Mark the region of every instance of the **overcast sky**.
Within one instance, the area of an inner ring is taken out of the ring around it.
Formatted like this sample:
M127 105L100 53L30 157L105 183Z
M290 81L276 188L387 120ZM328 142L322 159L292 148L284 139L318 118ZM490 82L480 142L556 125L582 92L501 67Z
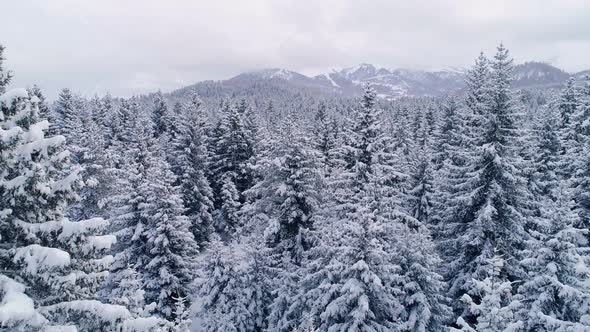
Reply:
M50 97L54 97L60 88L67 87L86 95L109 92L120 97L161 89L167 91L205 79L225 79L245 71L273 67L287 68L310 75L363 63L370 63L390 68L435 69L448 66L469 66L480 50L490 54L501 40L510 49L517 62L532 60L545 61L571 72L590 68L590 0L490 0L486 1L450 0L399 1L395 0L208 0L1 0L0 43L6 47L6 66L14 72L13 86L27 86L37 82Z

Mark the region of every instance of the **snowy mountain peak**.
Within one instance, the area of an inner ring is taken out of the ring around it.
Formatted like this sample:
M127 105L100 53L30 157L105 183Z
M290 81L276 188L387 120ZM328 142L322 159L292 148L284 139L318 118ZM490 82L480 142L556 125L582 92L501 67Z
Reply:
M267 69L263 69L249 72L242 75L250 75L255 76L259 78L266 79L279 79L288 81L300 77L306 77L299 73L289 70L281 68L269 68Z
M352 80L362 80L367 79L374 76L390 74L390 72L383 68L378 68L371 64L364 63L359 65L341 70L339 74L344 76Z
M446 67L435 70L397 69L388 69L365 63L356 66L328 72L311 77L283 68L270 68L247 72L220 83L231 91L245 89L262 80L269 84L288 90L303 91L314 94L334 94L350 97L362 95L365 84L369 84L377 91L379 98L394 99L407 96L441 96L462 89L465 83L465 78L468 68L462 67ZM545 63L537 62L528 62L514 66L513 79L513 87L518 88L541 87L553 88L559 86L572 75L581 80L589 71L571 74Z

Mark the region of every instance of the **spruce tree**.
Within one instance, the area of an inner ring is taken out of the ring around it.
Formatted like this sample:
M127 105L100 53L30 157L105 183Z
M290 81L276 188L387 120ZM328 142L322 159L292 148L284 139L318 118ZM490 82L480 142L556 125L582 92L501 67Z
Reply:
M469 323L474 323L478 317L457 301L465 294L471 294L475 285L472 280L483 280L485 273L485 263L494 256L491 249L497 249L499 254L506 260L517 263L526 237L524 229L524 218L521 212L522 192L522 182L516 169L517 163L514 148L517 139L516 134L515 110L509 89L512 63L505 48L500 45L492 63L493 73L489 73L485 58L480 56L468 77L468 88L466 104L469 108L470 141L466 151L466 166L455 171L456 175L452 177L451 196L447 209L442 213L447 215L443 233L445 239L441 245L448 261L447 275L451 286L449 295L456 301L456 314L462 316ZM501 273L502 280L513 281L522 278L522 270L518 264L506 264Z
M323 168L323 172L328 176L331 172L332 168L336 166L331 164L334 162L336 145L337 143L337 127L334 120L328 114L326 105L323 102L318 105L318 109L314 117L313 133L314 137L313 142L314 147L316 148L320 155L320 161Z
M438 310L432 308L445 305L439 302L441 298L441 277L435 273L436 253L420 251L414 255L405 255L397 235L406 232L413 234L426 230L409 229L408 225L413 218L403 213L399 205L395 206L395 195L391 194L392 188L383 182L383 175L391 170L390 166L382 163L385 137L381 129L379 113L375 109L375 91L368 87L355 117L355 124L349 132L348 154L344 170L330 186L336 200L326 206L326 212L321 214L322 222L318 223L318 244L309 250L307 268L300 283L300 290L287 314L295 317L300 309L299 327L309 326L309 316L320 331L388 330L405 328L418 331L427 326L437 330L444 325L444 314L427 314ZM430 275L419 281L414 274L416 268ZM430 239L427 234L420 234L421 241L428 243ZM419 255L427 255L427 259L420 261ZM403 272L402 266L413 267Z
M18 318L16 323L10 317L6 319L10 325L28 330L49 329L53 325L68 325L82 331L91 331L98 326L113 330L129 316L129 312L122 307L105 305L95 300L95 292L106 276L111 259L106 253L115 240L114 236L105 233L109 222L100 218L74 221L63 218L68 204L77 198L77 191L81 185L79 170L71 166L67 153L63 152L64 136L44 137L50 125L46 120L38 121L38 98L30 95L25 89L10 90L0 97L2 145L0 192L1 198L0 244L3 287L2 295L3 301L20 297L23 301L16 306L26 305L30 310L22 310L28 317L26 322Z
M12 76L11 72L7 71L5 71L3 67L3 63L5 59L4 57L4 53L5 47L1 45L0 46L0 94L4 94L6 91L6 87L9 83L12 77Z
M565 192L555 192L551 196L560 198L555 201L547 200L535 221L536 225L524 255L522 263L526 268L528 273L518 290L522 304L518 323L524 325L525 330L545 331L574 330L590 330L590 324L588 310L590 306L590 289L586 282L590 273L587 267L585 230L577 228L579 216L575 212Z
M521 324L515 321L515 313L519 307L519 302L513 299L513 288L511 282L505 280L502 276L504 268L505 262L502 257L498 255L494 249L490 249L494 254L484 263L483 268L484 273L481 278L473 280L473 287L469 294L464 294L461 299L469 308L471 314L477 317L477 321L472 326L462 317L458 317L457 324L462 329L458 330L452 329L453 331L476 332L489 332L518 331L522 328Z
M154 127L153 133L158 139L162 134L167 133L171 130L171 121L172 117L166 99L160 91L155 94L153 103L154 103L152 114L152 120Z
M222 243L218 238L213 238L204 260L204 265L201 269L203 273L203 277L198 285L198 295L202 301L202 306L197 314L197 318L203 331L211 332L218 331L234 331L239 332L262 331L265 327L263 317L259 312L265 308L265 292L261 286L261 280L253 278L257 275L252 271L256 267L254 257L250 254L251 250L241 245L234 244L230 247Z
M266 245L263 252L265 268L274 299L270 306L269 323L269 330L288 328L289 324L283 315L290 305L291 299L296 290L301 271L301 265L305 251L309 249L313 241L308 237L313 225L315 212L317 211L319 199L319 173L314 163L314 154L303 138L294 116L290 114L281 127L282 137L271 144L271 150L261 158L257 166L257 171L265 177L246 193L255 201L249 206L245 207L246 214L251 216L250 223L267 225L264 231Z
M178 168L180 189L185 208L185 214L191 221L191 229L196 241L202 246L207 241L212 231L213 223L213 193L206 175L207 171L207 160L208 154L206 142L206 136L204 130L206 126L204 115L200 107L201 103L197 95L193 95L191 104L186 118L186 122L182 125L180 134L177 138L175 143L176 157L176 163Z

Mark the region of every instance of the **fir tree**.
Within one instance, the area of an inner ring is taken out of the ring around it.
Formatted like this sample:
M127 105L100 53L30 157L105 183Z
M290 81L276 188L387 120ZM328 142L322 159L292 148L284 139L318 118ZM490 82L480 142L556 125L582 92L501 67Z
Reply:
M322 215L326 219L318 225L319 243L309 251L309 264L300 283L301 291L294 299L288 315L297 317L295 310L307 305L298 323L307 326L309 317L313 317L314 324L321 331L341 330L346 331L403 329L420 330L427 326L443 326L445 321L438 314L428 315L429 307L445 307L444 303L432 303L440 300L440 293L427 294L421 290L442 289L432 283L439 283L442 278L434 272L436 260L432 260L432 254L421 251L415 256L405 255L398 245L397 233L421 231L408 229L408 224L413 218L404 214L390 194L392 188L382 182L382 172L391 170L388 164L382 164L384 136L380 127L379 113L374 109L376 93L368 87L356 116L356 124L349 133L349 141L347 167L333 184L331 189L335 195L335 203L326 206L330 212ZM420 281L415 279L414 271L402 271L401 264L429 272L429 276ZM417 256L422 254L430 257L421 263ZM423 299L424 311L419 310L418 298ZM414 284L404 295L403 285ZM429 242L429 237L425 236L422 241Z
M25 89L17 89L0 96L2 146L0 193L2 197L0 207L2 217L0 224L0 264L4 275L8 276L3 282L3 296L20 296L26 305L36 311L25 311L29 316L25 325L27 330L42 329L51 325L74 325L81 331L90 331L97 324L114 329L129 314L123 307L110 307L94 300L96 290L106 276L111 259L106 252L114 242L114 236L105 233L109 223L102 219L70 221L63 216L68 203L76 199L81 182L78 170L70 165L67 152L63 152L64 136L44 137L49 125L47 121L38 121L38 97L31 97ZM94 312L96 307L113 311L113 315L103 316Z
M166 100L161 92L155 93L153 104L154 102L154 106L152 114L152 121L154 125L154 129L153 132L156 137L160 137L162 134L167 133L171 130L171 121L172 117Z
M337 136L337 128L334 120L329 117L327 113L327 108L324 103L320 103L317 111L314 117L314 124L313 129L314 139L313 143L320 155L320 158L324 173L329 176L331 169L336 165L332 165L335 157L335 153Z
M4 53L5 47L1 45L0 46L0 94L2 94L6 92L6 87L9 83L12 77L12 73L9 71L5 71L3 67L3 63L5 59L4 57Z
M265 177L247 192L255 200L250 206L245 208L247 214L252 215L251 223L267 225L264 234L266 242L264 265L267 272L274 299L270 307L269 330L286 328L290 324L285 324L284 314L290 304L291 298L296 289L304 253L310 248L312 242L309 238L309 233L313 226L314 214L317 210L319 200L318 187L318 172L314 164L313 153L302 137L294 117L290 114L282 127L283 137L272 145L271 151L259 161L258 170Z
M226 246L219 239L215 238L211 242L202 268L203 278L198 285L199 295L202 299L202 306L200 311L197 315L203 331L235 331L239 332L260 331L264 329L263 317L259 312L266 306L265 293L260 280L253 278L257 275L253 271L255 261L249 250L240 245Z
M473 281L474 287L469 294L462 295L462 301L466 304L473 315L477 317L477 321L474 325L475 327L470 326L461 316L456 323L462 329L459 331L472 332L478 331L485 332L495 332L519 330L522 326L514 321L515 317L514 313L518 310L519 303L513 299L512 291L512 283L503 279L502 274L504 269L505 261L492 250L492 257L487 260L484 266L484 279Z
M573 210L567 199L567 193L554 193L562 198L556 201L548 200L542 209L540 215L536 220L536 226L524 255L523 264L527 269L528 274L519 288L520 299L523 304L518 323L524 325L525 330L544 331L577 330L581 331L590 329L590 325L588 311L590 307L590 289L586 282L590 271L586 266L585 252L587 243L584 235L585 231L575 227L578 217Z
M487 63L482 56L476 61L476 65L469 75L467 104L471 111L470 119L471 138L466 155L468 159L465 167L457 170L455 176L448 208L442 213L447 215L443 236L447 239L441 244L449 263L447 273L451 285L450 296L456 300L472 292L473 280L483 280L485 262L494 255L490 250L495 247L506 260L518 262L520 251L526 238L524 230L524 218L520 209L522 183L516 170L516 157L514 151L516 127L514 116L515 111L510 95L509 86L512 60L508 56L508 52L501 44L492 63L493 71L492 75L488 74ZM518 264L509 264L502 272L502 277L507 281L519 280L523 273ZM455 307L456 313L464 317L468 323L474 323L475 318L467 307L459 305Z
M177 154L176 158L180 176L179 180L181 193L185 208L185 214L191 221L191 229L196 241L201 245L207 241L213 226L213 193L206 176L207 168L207 157L208 153L206 143L204 114L200 108L200 101L195 94L192 99L191 107L187 116L186 122L182 127L181 133L176 140L176 148Z

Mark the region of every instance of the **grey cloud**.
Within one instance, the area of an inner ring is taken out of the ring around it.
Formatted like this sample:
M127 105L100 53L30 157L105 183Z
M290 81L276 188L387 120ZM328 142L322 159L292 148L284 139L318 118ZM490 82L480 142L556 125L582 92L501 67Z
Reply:
M15 73L14 86L24 86L37 82L52 98L61 87L69 87L87 95L109 91L113 94L125 96L161 89L169 90L204 79L223 79L247 70L269 67L284 67L310 74L364 62L390 67L433 68L448 66L469 65L480 50L491 53L498 42L503 41L511 50L517 61L553 59L554 64L570 72L590 68L586 55L590 52L590 13L588 2L583 0L463 1L446 0L430 1L278 0L228 1L84 0L20 0L4 3L2 11L6 13L0 21L1 43L7 47L7 64Z

